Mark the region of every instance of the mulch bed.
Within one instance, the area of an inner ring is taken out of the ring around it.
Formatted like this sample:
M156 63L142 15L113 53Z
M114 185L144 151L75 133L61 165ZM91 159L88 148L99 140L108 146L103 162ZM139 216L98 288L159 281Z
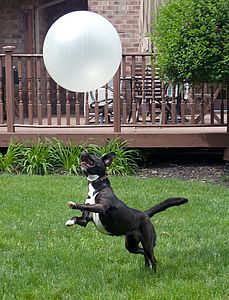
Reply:
M161 163L153 165L149 167L144 167L140 168L139 176L144 178L157 176L163 178L176 178L184 180L196 180L209 183L221 185L229 187L229 164L223 162L219 163L190 163L184 164L174 163Z

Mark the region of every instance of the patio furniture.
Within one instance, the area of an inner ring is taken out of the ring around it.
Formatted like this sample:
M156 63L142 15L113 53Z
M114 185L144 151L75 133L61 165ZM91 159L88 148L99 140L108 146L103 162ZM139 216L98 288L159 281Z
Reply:
M130 122L133 113L133 109L132 107L133 103L136 103L136 119L138 123L140 120L140 114L143 102L146 104L147 112L147 116L151 116L152 112L151 109L151 105L154 100L158 109L159 107L157 104L158 102L161 98L161 83L159 77L155 76L152 75L151 70L151 65L146 65L143 73L142 67L137 65L135 71L135 77L130 79L133 81L131 84L132 89L134 89L133 94L131 90L132 95L130 112L129 113L128 122Z
M140 119L141 112L146 109L146 115L144 118L145 120L147 116L150 116L150 121L155 120L153 123L158 119L159 124L162 125L162 107L164 104L165 110L165 118L164 122L167 124L171 122L174 123L178 123L178 115L180 114L181 94L179 85L174 85L175 91L173 91L173 85L162 81L159 76L159 73L157 68L152 72L152 64L146 64L142 69L142 65L136 65L134 80L134 99L132 99L136 104L136 122L142 121ZM128 121L129 123L132 116L132 108L130 112ZM175 112L173 111L172 106L174 107L175 104ZM142 107L144 103L144 108Z
M85 98L84 102L86 107L87 99L86 101L87 94L88 94L89 115L89 121L91 121L95 118L95 114L96 104L97 102L98 108L99 120L99 124L105 123L104 122L105 116L105 106L107 102L108 108L108 117L109 123L111 123L111 119L113 115L113 85L111 80L109 83L95 91L89 91L91 92L85 94Z

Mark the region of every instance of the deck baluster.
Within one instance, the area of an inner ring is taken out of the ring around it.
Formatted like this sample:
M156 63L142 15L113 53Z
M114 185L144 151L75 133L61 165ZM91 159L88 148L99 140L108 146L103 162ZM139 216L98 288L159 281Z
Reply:
M108 99L108 84L106 84L105 87L105 99L104 114L105 124L108 124L109 122L109 114Z
M201 88L201 95L200 110L200 121L202 126L204 123L204 105L205 107L204 102L205 98L205 94L204 91L205 93L205 88L204 83L202 83Z
M57 83L56 87L56 91L57 103L57 125L61 125L61 113L62 115L61 108L61 96L60 87Z
M191 111L191 125L194 125L196 123L195 116L195 88L194 84L191 88L191 105L190 103Z
M0 57L0 124L4 124L4 119L3 104L3 90L2 86L3 88L2 82L3 78L2 73L2 57Z
M51 109L52 111L51 96L51 80L50 76L47 71L46 73L47 89L47 123L48 125L52 125L52 116Z
M69 125L70 125L70 93L67 89L66 94L66 124Z
M211 92L210 107L210 124L213 125L214 125L214 100L215 102L214 95L214 87L212 83L211 88Z
M221 84L220 86L221 90L220 106L220 124L223 125L224 123L224 101L223 92L225 88L224 85Z
M80 107L79 98L79 94L77 91L75 94L75 113L76 121L76 125L80 125Z
M136 69L135 71L136 65L136 60L135 56L132 56L131 61L132 59L131 70L132 86L132 109L131 107L132 111L131 113L132 115L132 123L135 124L136 124L137 119L136 118L136 112L137 108L136 106L135 89L135 75Z
M41 58L39 57L37 57L36 60L37 77L37 107L38 121L38 125L42 125L42 110L41 93ZM20 102L19 104L19 109L20 107Z
M125 124L127 123L127 91L126 74L126 56L123 56L122 59L122 74L120 83L122 86L122 123Z
M163 79L161 82L161 95L162 99L161 110L161 124L164 125L166 124L166 110L165 95L165 84Z
M114 127L114 133L120 133L121 131L121 113L120 96L120 65L116 73L113 78L114 88L113 97L114 95L113 111L114 109L114 120L113 125L114 123L113 129Z
M181 88L181 98L180 111L181 121L181 125L184 125L185 123L185 100L184 98L185 94L184 92L185 88L184 83Z
M31 67L32 69L31 61L31 57L30 57L28 58L27 59L27 79L28 97L28 113L29 125L32 125L33 123L33 109L32 92L32 72Z
M153 98L152 101L151 107L152 117L151 121L152 125L155 125L156 121L156 105L155 98Z
M171 123L173 126L176 122L176 118L177 118L176 114L176 110L175 95L176 88L175 84L172 84L172 95L171 110Z
M152 74L152 95L151 112L151 121L152 125L154 125L156 121L156 102L155 104L156 96L156 85L155 80L156 82L156 71L154 66Z
M142 115L142 124L145 125L146 123L146 97L145 93L146 85L146 80L145 71L146 73L145 66L145 56L143 56L142 59L142 73L141 71L142 75L142 103L141 107ZM140 111L140 106L139 109Z
M99 123L99 108L98 93L98 89L96 89L95 94L95 108L94 106L95 114L95 124L98 125Z
M24 108L23 99L22 82L22 59L20 58L18 58L18 83L19 99L19 122L20 124L24 124Z
M84 106L85 112L84 111L85 116L85 125L88 125L89 123L89 94L87 91L84 96L85 96L85 108Z

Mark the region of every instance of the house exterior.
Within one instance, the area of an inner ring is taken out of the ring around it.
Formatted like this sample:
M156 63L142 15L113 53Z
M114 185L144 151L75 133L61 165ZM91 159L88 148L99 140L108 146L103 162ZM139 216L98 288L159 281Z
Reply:
M150 26L144 22L151 20L151 11L155 11L157 6L161 4L164 0L105 0L54 0L50 1L38 0L26 0L22 1L14 0L0 0L0 53L3 53L3 46L11 45L16 47L15 53L42 53L43 40L50 26L61 16L72 11L79 10L88 10L100 14L109 20L116 28L120 36L124 53L137 52L141 51L141 43L143 38L147 36L146 27ZM148 49L144 49L146 52Z
M57 0L50 1L37 0L0 0L0 147L6 147L12 138L24 141L35 141L41 138L49 138L56 137L66 142L71 141L75 144L105 144L108 139L119 138L127 143L129 147L160 148L166 147L201 148L224 148L224 159L229 160L229 86L219 84L213 85L203 84L189 90L188 97L184 97L184 91L176 97L176 86L171 86L171 96L165 95L165 82L156 76L156 71L152 64L151 47L148 33L152 30L151 26L153 14L166 0ZM123 51L121 66L113 78L113 95L112 99L113 107L109 107L109 93L107 85L103 92L105 99L103 99L104 107L100 105L99 92L95 91L95 102L93 108L90 104L88 95L72 92L62 88L51 79L45 67L42 54L43 42L48 30L57 19L65 14L77 10L87 10L100 14L109 20L117 30L121 39Z

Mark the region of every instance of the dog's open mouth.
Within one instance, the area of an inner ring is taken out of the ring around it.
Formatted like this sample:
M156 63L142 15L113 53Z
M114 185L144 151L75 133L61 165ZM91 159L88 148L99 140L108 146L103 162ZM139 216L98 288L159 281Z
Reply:
M84 160L80 162L80 166L85 167L83 166L90 167L94 167L95 165L93 161L88 158L86 159L84 159Z

